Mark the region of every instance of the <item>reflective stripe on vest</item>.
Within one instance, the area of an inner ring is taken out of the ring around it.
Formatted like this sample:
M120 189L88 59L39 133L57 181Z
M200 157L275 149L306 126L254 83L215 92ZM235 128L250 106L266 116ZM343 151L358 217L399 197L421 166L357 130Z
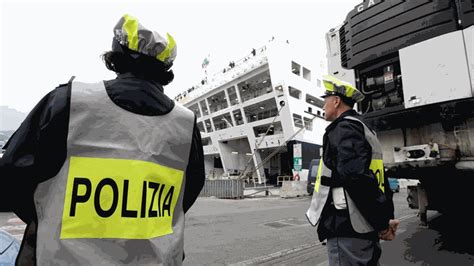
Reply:
M363 122L356 118L348 115L345 119L356 121L362 124L364 128L364 132L366 139L370 145L372 149L372 157L371 162L369 167L372 172L376 178L379 185L379 189L383 192L385 192L384 179L384 170L383 159L382 148L377 138L376 133L367 127Z
M147 116L135 114L125 110L114 104L107 94L103 82L92 84L73 82L72 87L66 161L56 176L38 185L34 195L38 219L36 262L43 264L53 261L59 264L96 264L100 263L111 264L181 264L183 247L184 217L182 206L186 170L191 146L194 121L194 114L177 103L170 113L160 116Z
M322 211L327 200L331 188L328 186L322 185L320 181L321 176L331 177L332 173L330 169L324 164L323 159L321 159L315 184L315 189L310 206L306 214L307 218L314 227L318 224ZM363 125L365 137L372 149L372 157L370 167L371 170L374 174L378 181L379 189L384 193L384 171L381 146L374 132L367 127L362 121L354 117L346 116L345 119L356 121ZM344 190L344 194L346 198L347 206L349 212L351 223L355 231L359 233L367 233L373 231L373 228L362 215L351 198L348 193Z
M330 187L321 184L321 176L331 177L332 172L324 163L323 158L321 158L315 183L315 189L310 206L306 213L306 215L310 223L314 226L318 224L321 214L328 197L330 191Z
M77 157L71 156L70 161L60 236L61 239L94 238L148 239L173 233L172 224L172 218L176 207L177 197L183 182L183 171L144 161L104 158Z

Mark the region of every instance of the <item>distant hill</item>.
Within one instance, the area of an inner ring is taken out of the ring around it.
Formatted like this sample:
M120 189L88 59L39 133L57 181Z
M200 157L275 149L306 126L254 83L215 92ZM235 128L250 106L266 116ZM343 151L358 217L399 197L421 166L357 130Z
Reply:
M10 131L0 131L0 141L4 141L8 140L8 138L15 132L12 130L8 130Z
M16 110L7 106L0 106L0 132L4 131L8 131L15 130L19 127L21 123L25 118L27 114L24 113Z
M12 130L8 131L0 131L0 149L5 145L7 141L11 136L14 132L15 131Z

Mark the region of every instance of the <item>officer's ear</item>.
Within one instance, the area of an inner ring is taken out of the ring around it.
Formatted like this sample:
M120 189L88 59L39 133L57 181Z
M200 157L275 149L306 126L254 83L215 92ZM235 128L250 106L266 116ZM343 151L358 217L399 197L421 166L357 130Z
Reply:
M334 107L337 109L341 104L342 100L340 96L336 96L335 98L334 96Z

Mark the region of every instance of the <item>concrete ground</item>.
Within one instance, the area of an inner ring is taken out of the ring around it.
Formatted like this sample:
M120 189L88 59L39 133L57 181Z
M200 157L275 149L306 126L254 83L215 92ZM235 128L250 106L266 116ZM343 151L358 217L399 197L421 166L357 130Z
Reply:
M221 265L237 263L251 264L253 259L270 255L279 256L281 252L290 253L307 251L308 248L321 249L319 262L326 261L325 247L321 247L316 234L316 230L307 221L305 214L310 202L310 197L304 197L285 199L278 197L262 197L258 198L239 200L223 200L208 198L199 198L186 217L185 246L186 257L185 265ZM417 212L407 208L406 199L406 189L401 192L395 194L396 217L413 217ZM312 260L309 265L314 265Z
M240 200L223 200L207 198L200 198L186 216L185 245L186 259L183 265L327 265L326 247L317 240L316 229L309 225L304 215L310 201L310 197L304 197L289 199L284 199L277 197L263 197ZM456 221L449 217L445 217L433 211L429 212L430 227L421 226L417 216L417 210L409 209L406 202L407 192L405 188L394 194L395 216L401 220L397 237L394 241L381 243L383 251L380 261L381 265L474 265L474 250L469 238L463 238L465 230L456 226Z

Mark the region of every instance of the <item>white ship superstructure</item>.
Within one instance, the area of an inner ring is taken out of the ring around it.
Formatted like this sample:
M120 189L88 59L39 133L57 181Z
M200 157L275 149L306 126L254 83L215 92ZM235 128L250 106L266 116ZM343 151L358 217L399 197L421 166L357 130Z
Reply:
M306 179L310 159L319 158L319 149L327 123L323 117L323 100L319 97L323 92L320 79L315 78L317 72L309 68L304 58L294 58L290 46L284 42L271 41L264 47L256 49L242 59L230 63L228 67L213 75L208 76L199 84L176 96L176 100L196 113L198 126L201 133L205 158L206 177L217 178L224 176L239 176L262 184L271 177L294 174L294 163L303 167L296 167L302 180ZM293 147L302 153L293 157Z

